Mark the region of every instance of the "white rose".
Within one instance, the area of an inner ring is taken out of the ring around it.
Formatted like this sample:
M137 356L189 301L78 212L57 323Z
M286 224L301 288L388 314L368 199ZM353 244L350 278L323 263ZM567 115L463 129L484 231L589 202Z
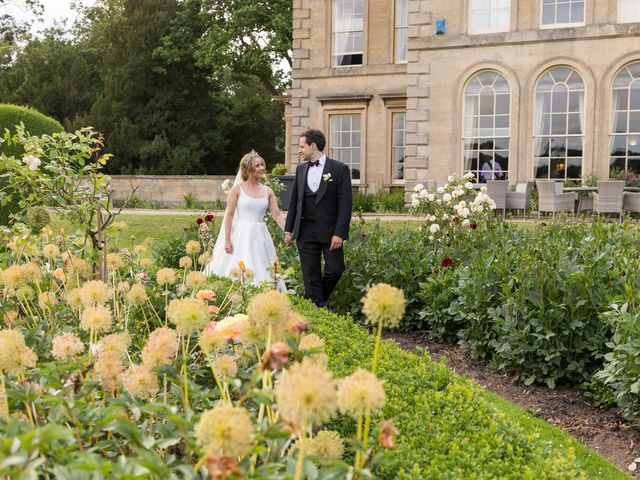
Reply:
M412 194L411 195L411 199L412 201L417 199L418 198L418 194L414 193Z
M447 179L449 183L454 182L455 179L454 176L450 175Z
M470 223L471 222L467 219L464 219L462 222L462 226L468 226Z
M428 219L429 221L434 222L436 220L436 216L434 215L430 215Z
M416 184L413 189L415 192L419 192L424 189L424 188L423 184Z
M444 192L444 188L442 187L438 187L437 189L437 193L442 193Z
M464 180L469 179L469 180L473 178L474 178L474 174L470 173L472 172L467 172L463 177Z
M462 208L460 212L460 215L465 218L469 216L470 212L468 208Z
M470 182L468 182L464 184L465 188L469 189L469 190L473 189L473 184Z
M446 221L447 220L449 220L450 216L448 214L444 213L442 216L442 219Z
M28 155L23 158L23 163L27 165L30 171L36 171L41 163L41 160L33 155Z
M482 204L478 204L480 205L477 205L476 210L478 212L482 212L484 208Z
M433 237L432 235L427 238L431 241L435 240L434 239L434 235Z
M442 202L442 200L441 199L437 199L436 202L437 204L441 204Z
M432 193L431 193L426 197L428 201L432 201L431 202L435 200L435 195Z
M458 205L463 208L467 206L467 204L465 200L461 200Z
M439 225L435 223L430 226L430 232L434 234L438 232L440 230L440 226Z
M422 190L419 192L419 196L422 198L427 198L429 196L429 192L426 190Z
M419 207L420 203L421 202L417 199L413 199L411 204L413 208L415 208Z
M443 201L447 202L451 201L452 198L450 194L446 193L445 193L442 198Z
M480 191L484 193L485 192L487 191L487 187L486 186L482 186L480 189Z

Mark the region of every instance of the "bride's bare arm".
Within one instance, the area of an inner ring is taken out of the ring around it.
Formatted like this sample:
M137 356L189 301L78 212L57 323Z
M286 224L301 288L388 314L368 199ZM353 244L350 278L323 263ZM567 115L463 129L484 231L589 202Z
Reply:
M269 202L269 206L270 212L272 216L280 228L284 231L284 228L286 217L280 210L278 206L277 200L275 194L271 188L267 187L268 188Z
M231 232L233 220L236 208L239 195L239 186L235 185L229 192L227 196L227 205L225 213L225 233L225 252L229 254L233 254L233 246L231 240Z

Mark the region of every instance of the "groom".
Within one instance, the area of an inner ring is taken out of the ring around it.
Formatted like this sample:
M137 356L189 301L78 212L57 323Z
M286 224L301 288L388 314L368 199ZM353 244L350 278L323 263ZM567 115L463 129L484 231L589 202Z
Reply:
M299 154L304 162L297 166L295 183L292 188L290 203L285 225L285 243L290 246L296 238L301 263L306 297L310 299L318 306L324 306L345 269L343 248L343 243L348 237L352 206L351 178L349 169L345 164L329 158L323 153L326 143L325 135L319 130L310 129L301 134L299 141ZM324 257L324 275L321 268L321 257Z

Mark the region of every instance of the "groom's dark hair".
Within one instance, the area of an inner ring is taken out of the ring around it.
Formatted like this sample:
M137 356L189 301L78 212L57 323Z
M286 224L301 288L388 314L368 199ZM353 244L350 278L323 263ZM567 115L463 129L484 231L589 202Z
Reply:
M314 129L308 129L299 136L304 137L306 144L310 146L313 143L315 143L319 151L323 151L325 147L326 143L326 139L324 134L320 130Z

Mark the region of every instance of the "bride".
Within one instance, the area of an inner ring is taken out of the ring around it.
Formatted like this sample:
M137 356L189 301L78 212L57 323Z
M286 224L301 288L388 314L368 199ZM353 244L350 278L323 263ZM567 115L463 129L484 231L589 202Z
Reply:
M205 273L221 276L230 276L231 270L238 267L241 262L255 274L252 283L257 285L273 280L268 269L277 257L273 241L268 231L264 218L267 207L280 229L284 228L285 216L279 209L276 197L271 188L260 183L266 172L265 160L253 150L242 157L234 185L228 193L226 210L220 232L213 250L212 258L205 268ZM287 290L281 279L278 285L279 290Z

